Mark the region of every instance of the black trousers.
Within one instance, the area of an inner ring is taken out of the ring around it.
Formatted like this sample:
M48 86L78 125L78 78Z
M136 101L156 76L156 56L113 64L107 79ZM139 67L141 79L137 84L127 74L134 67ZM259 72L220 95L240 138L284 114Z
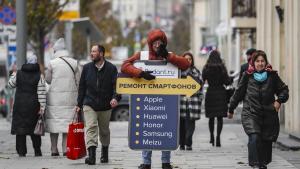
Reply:
M192 146L192 139L195 129L195 120L188 118L184 118L180 117L180 141L179 139L180 146Z
M262 140L259 134L251 134L249 135L248 150L248 155L249 165L252 166L260 166L269 164L272 160L272 141Z
M16 135L16 150L18 154L25 155L27 152L26 139L26 135ZM35 151L40 149L41 145L41 136L35 135L30 135L31 137L33 147Z

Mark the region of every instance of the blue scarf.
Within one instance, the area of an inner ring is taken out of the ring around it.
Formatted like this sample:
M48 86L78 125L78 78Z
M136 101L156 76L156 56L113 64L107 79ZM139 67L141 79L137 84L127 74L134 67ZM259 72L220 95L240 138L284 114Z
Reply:
M262 82L266 80L267 78L267 72L265 71L260 73L256 72L253 74L255 80L259 82Z

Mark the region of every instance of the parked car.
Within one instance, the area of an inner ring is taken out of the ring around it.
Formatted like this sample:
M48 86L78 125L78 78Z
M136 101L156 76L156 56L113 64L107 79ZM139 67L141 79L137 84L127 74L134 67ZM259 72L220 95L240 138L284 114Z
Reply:
M118 106L112 109L111 121L128 121L129 119L129 95L122 95L122 99L119 102Z
M7 103L4 90L1 90L0 93L0 115L1 113L3 117L6 117L7 115Z
M2 116L7 118L8 121L12 120L11 119L12 114L13 100L14 102L15 89L10 89L6 84L4 88L0 92L0 114L2 114Z

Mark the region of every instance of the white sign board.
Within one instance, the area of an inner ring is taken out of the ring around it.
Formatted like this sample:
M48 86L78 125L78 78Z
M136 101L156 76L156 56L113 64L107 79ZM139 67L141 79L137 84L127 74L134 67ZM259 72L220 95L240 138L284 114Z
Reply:
M178 78L179 76L179 72L177 67L172 64L168 62L164 66L155 64L147 64L147 61L137 61L139 62L135 62L134 65L136 67L143 70L144 71L154 71L151 74L159 78ZM148 63L153 63L157 62L159 63L163 63L163 61L159 60L160 61L155 60L157 61L150 60L152 61Z

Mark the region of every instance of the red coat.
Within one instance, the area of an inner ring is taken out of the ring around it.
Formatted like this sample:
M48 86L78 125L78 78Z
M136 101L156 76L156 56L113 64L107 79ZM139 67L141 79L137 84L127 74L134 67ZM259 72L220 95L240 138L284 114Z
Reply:
M167 38L164 32L159 29L155 29L150 32L149 31L147 42L148 42L149 52L149 60L163 60L163 58L159 56L157 56L152 47L152 43L157 40L159 39L163 41L166 45L167 43ZM139 77L142 70L133 66L133 64L136 60L140 60L140 52L138 52L134 54L134 55L123 62L121 69L122 72L130 75L134 77ZM178 56L172 53L169 53L167 61L173 64L182 70L187 70L185 69L189 68L190 64L187 59L183 58L185 57Z

